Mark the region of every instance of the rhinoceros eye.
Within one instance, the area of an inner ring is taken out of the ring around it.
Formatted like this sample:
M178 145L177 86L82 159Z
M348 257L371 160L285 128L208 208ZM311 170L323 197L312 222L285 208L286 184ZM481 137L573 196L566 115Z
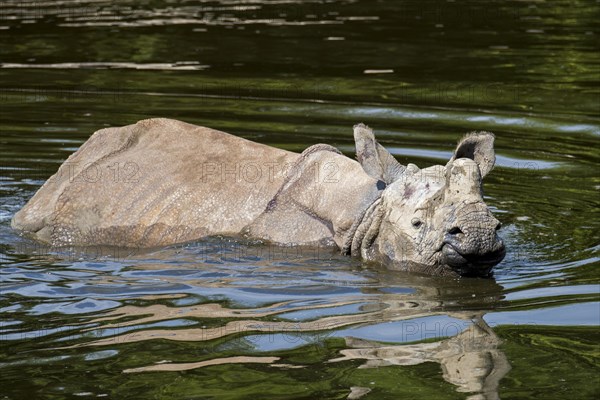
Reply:
M411 221L412 226L416 228L418 228L422 225L422 221L421 220L417 218L413 218Z

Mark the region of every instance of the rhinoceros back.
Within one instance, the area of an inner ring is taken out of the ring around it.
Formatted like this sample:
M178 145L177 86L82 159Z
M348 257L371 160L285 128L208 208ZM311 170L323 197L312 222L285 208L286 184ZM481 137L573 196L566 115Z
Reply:
M187 241L214 234L235 234L262 212L281 184L285 165L294 162L297 154L259 144L218 131L167 119L150 119L120 128L109 128L98 131L73 154L14 217L12 223L14 228L33 234L37 239L56 245L75 245L156 246Z

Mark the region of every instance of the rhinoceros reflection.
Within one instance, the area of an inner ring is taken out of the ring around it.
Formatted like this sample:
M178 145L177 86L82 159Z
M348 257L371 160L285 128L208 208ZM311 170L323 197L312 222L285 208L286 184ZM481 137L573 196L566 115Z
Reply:
M397 272L381 272L361 293L309 302L305 299L284 301L262 307L237 309L214 303L178 307L161 304L146 306L127 305L116 309L91 322L101 324L99 328L89 328L98 338L83 346L114 346L121 343L140 342L156 339L210 343L227 341L229 352L234 347L242 353L224 358L203 358L193 362L163 362L131 368L124 372L179 371L235 363L262 363L278 368L304 368L302 364L288 363L284 352L269 349L267 354L246 354L253 341L248 340L249 336L271 338L277 335L285 339L300 335L322 345L331 334L344 335L344 330L395 322L408 327L426 317L443 318L449 315L454 320L453 329L438 330L437 337L456 335L433 342L413 343L426 338L397 333L396 344L384 344L353 337L346 337L347 349L342 350L340 356L325 361L332 364L348 360L366 360L358 368L412 365L427 362L435 362L441 365L444 379L457 387L459 391L490 399L497 397L498 383L510 368L506 358L498 347L500 340L483 320L483 310L467 314L464 309L487 309L499 299L501 288L491 280L461 280L457 281L411 275L399 276ZM199 320L203 322L190 327L174 329L156 328L146 329L150 325L167 320ZM397 288L397 280L415 291L411 293L386 293ZM341 307L354 305L355 314L342 314ZM352 398L357 398L366 391L359 387L353 387ZM305 312L313 317L301 317L293 322L289 316L293 313L297 316ZM296 341L286 348L297 347L301 341ZM454 328L461 325L460 333Z
M510 369L510 364L498 346L502 342L482 319L478 318L477 322L471 325L461 333L451 338L432 343L421 343L401 345L385 345L371 341L350 337L346 337L346 344L349 348L341 351L342 356L328 361L333 363L337 362L363 359L367 361L357 368L372 368L390 366L407 366L430 362L440 363L445 381L457 386L457 391L471 393L470 399L497 399L499 382ZM190 363L163 363L124 370L127 373L161 371L181 371L217 365L240 363L260 363L269 364L273 367L301 368L305 366L280 363L281 357L259 357L237 356L236 357L218 358ZM370 388L352 387L352 398L360 398L360 393L367 394ZM179 341L188 336L185 335L179 337Z
M442 366L444 380L457 386L457 390L463 392L476 393L468 399L498 399L498 388L499 382L511 368L505 356L498 348L500 340L490 327L481 318L477 318L474 324L452 338L432 343L422 343L402 345L383 345L378 343L350 337L346 337L346 343L349 348L341 351L343 356L329 361L334 362L361 359L368 360L358 368L370 368L394 365L414 365L426 362L437 362Z

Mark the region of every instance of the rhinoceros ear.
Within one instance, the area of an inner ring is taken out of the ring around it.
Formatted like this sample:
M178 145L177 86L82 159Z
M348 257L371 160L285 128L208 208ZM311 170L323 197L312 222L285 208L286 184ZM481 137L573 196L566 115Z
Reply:
M372 129L361 123L354 126L354 136L356 147L356 155L359 162L362 166L365 172L370 176L376 179L381 180L387 184L390 184L399 178L405 169L385 148L376 141Z
M492 169L495 163L494 141L495 137L492 133L486 132L474 132L467 135L459 142L452 158L450 159L449 164L455 160L461 158L468 158L474 160L479 167L482 178L486 176Z

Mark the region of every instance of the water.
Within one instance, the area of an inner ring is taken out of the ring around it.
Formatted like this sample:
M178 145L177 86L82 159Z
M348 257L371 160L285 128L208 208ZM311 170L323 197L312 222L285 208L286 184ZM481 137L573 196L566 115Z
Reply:
M2 398L348 398L486 398L596 399L600 394L599 361L600 288L598 271L600 248L598 151L600 95L598 1L433 2L429 1L246 1L88 1L50 2L5 1L0 4L0 190L1 286L0 309L0 393ZM503 224L502 234L509 250L492 279L451 279L396 273L321 249L292 249L213 239L162 249L53 249L28 240L10 230L10 218L73 151L98 128L128 124L157 115L220 129L263 143L295 151L323 141L353 156L352 125L362 121L374 127L381 142L403 163L413 162L422 167L447 161L459 136L470 130L487 130L496 133L497 167L485 180L486 201Z

